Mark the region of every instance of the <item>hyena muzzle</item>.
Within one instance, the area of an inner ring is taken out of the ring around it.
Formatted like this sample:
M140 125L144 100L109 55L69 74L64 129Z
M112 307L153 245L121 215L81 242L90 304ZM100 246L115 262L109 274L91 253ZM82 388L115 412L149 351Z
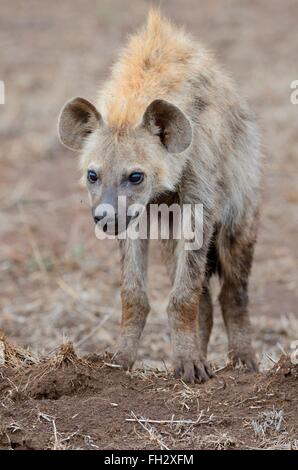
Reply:
M148 24L133 37L113 69L111 79L102 87L95 105L82 98L75 98L66 103L59 118L59 135L63 145L81 152L81 167L88 190L95 222L101 224L103 204L109 208L104 215L107 221L117 213L119 197L124 197L128 207L137 203L148 209L151 203L202 204L204 211L203 242L199 249L185 250L185 240L172 238L160 241L172 284L167 312L170 326L175 374L189 382L204 381L213 375L206 359L213 318L209 282L212 275L217 274L221 281L220 303L229 341L229 357L233 364L240 362L253 371L257 370L256 360L251 344L250 324L248 314L248 283L257 231L260 158L258 134L253 115L235 90L235 86L216 63L210 54L181 30L160 17L159 11L150 11ZM122 267L122 317L120 343L114 360L129 369L136 359L139 341L150 308L146 292L146 280L148 239L120 239ZM115 233L126 229L131 220L127 217L123 228L115 225Z

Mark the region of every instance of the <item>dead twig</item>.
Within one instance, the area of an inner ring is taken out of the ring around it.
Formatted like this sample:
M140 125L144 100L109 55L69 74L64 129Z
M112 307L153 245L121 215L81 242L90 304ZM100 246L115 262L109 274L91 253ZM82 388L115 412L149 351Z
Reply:
M214 419L214 415L212 414L206 419L202 419L203 414L202 410L196 420L175 420L173 415L172 419L166 420L157 420L145 418L141 417L142 418L137 418L135 414L132 411L131 413L133 417L131 418L126 418L126 421L131 422L135 422L135 421L144 423L157 424L172 424L189 425L204 424L208 424Z

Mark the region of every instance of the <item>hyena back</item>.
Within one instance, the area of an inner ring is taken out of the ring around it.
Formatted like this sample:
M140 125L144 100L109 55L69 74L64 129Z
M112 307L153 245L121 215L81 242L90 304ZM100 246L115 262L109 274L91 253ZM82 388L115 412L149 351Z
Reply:
M111 79L102 87L95 105L82 98L76 98L66 103L60 115L59 126L60 139L68 148L81 151L81 167L88 190L95 222L100 223L100 208L104 202L116 209L118 196L125 196L128 205L139 203L147 207L153 201L158 203L176 201L180 204L202 204L204 209L204 234L202 248L192 251L184 249L185 240L162 240L161 245L172 282L168 310L175 374L190 382L204 381L213 374L206 360L208 342L212 327L212 306L209 284L210 277L214 274L220 275L222 287L219 298L229 341L229 356L234 365L240 361L251 370L257 370L256 360L251 345L247 290L257 229L260 158L258 134L254 118L244 101L238 96L234 85L204 48L160 16L157 11L150 11L147 25L132 38L113 69ZM120 340L115 360L127 368L131 368L136 358L139 340L150 308L146 292L146 279L148 240L127 240L120 240L122 264L122 319Z

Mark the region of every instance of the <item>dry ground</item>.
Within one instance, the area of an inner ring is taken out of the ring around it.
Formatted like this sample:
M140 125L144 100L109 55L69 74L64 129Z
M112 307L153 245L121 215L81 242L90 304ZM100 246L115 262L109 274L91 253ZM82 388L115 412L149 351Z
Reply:
M72 340L79 355L102 352L114 343L118 335L120 314L119 279L119 258L116 243L96 241L84 190L79 187L76 157L61 147L56 136L57 115L64 101L73 96L80 95L92 100L101 81L108 76L109 68L127 34L144 20L150 2L139 0L36 1L2 0L0 9L0 79L6 83L6 105L0 105L0 183L0 235L1 308L0 327L10 340L43 356L58 347L64 336ZM294 446L297 441L297 373L290 373L291 387L287 388L286 374L281 374L267 397L263 393L259 403L249 403L259 382L270 384L268 372L252 378L241 371L222 370L217 377L225 382L224 388L217 380L190 390L169 378L151 373L128 376L99 363L89 377L89 366L79 372L88 382L86 389L81 387L77 369L69 369L66 375L57 372L48 379L59 391L55 397L46 391L36 397L32 391L20 393L18 400L11 398L6 378L10 368L1 373L3 428L2 447L30 447L27 434L32 433L32 448L63 446L93 448L100 447L159 447L163 441L167 447L247 447ZM262 371L268 370L284 351L289 353L292 340L298 340L297 237L298 107L290 103L290 83L298 77L297 63L298 37L297 27L298 3L293 0L242 0L218 1L173 0L162 2L162 9L210 47L236 78L240 89L257 111L262 129L266 161L264 176L261 225L251 283L251 313L254 330L254 341ZM156 244L152 248L149 283L152 311L143 338L139 354L140 364L163 368L170 360L169 335L165 312L169 284ZM217 415L216 420L187 429L185 438L182 424L173 438L171 423L165 430L159 423L153 432L125 421L134 412L138 418L169 419L175 411L179 419L197 419L203 409L203 420ZM210 347L210 358L217 369L225 364L226 341L222 322L217 308L216 323ZM83 411L86 398L95 401L85 411L92 414L73 438L65 439L77 431L76 423L72 426L67 421L78 398ZM108 398L115 384L115 395L122 398L122 412L115 406L111 415L100 403ZM282 426L260 440L257 428L268 419L278 424L280 417L282 413ZM174 404L176 393L197 394L190 405L178 407ZM245 406L228 408L234 396L245 401ZM22 377L17 379L12 371L10 380L22 389ZM34 431L46 433L36 442ZM51 418L36 417L36 409ZM66 388L73 382L78 386L70 392ZM55 436L53 418L57 426ZM214 284L215 298L218 287Z
M91 355L82 358L78 357L71 343L64 343L54 354L43 360L38 360L26 351L16 349L4 339L2 359L0 389L1 411L0 448L11 449L50 449L55 450L78 449L160 449L164 450L181 449L277 449L298 450L297 427L298 402L297 397L298 365L293 365L285 355L269 372L251 375L239 370L231 370L228 366L218 371L216 377L203 386L189 386L172 378L169 373L146 368L127 373L112 364L109 355Z

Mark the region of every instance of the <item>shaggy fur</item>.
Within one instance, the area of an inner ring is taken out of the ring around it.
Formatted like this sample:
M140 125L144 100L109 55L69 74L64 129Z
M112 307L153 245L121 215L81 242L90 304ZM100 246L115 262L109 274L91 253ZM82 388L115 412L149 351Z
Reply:
M136 127L140 122L147 107L152 101L158 98L166 99L171 94L178 90L187 79L191 71L191 66L196 54L196 48L192 42L182 31L173 27L168 21L162 20L158 10L150 10L147 26L137 34L132 36L127 47L122 53L112 72L112 76L99 95L98 107L107 123L110 127L117 129Z
M185 251L185 240L168 240L161 243L165 259L172 281L168 312L172 340L175 372L189 382L205 380L213 374L206 361L207 348L212 325L212 304L209 289L209 278L218 273L222 282L220 301L229 339L229 356L233 363L240 361L252 370L257 370L256 360L251 347L250 330L247 308L248 303L247 288L257 230L260 171L261 161L257 128L252 114L246 104L239 96L232 81L217 64L209 52L179 29L163 19L157 11L151 11L146 27L132 37L113 69L111 78L101 89L95 107L79 97L67 103L60 116L59 132L63 143L76 150L82 150L81 165L85 182L87 170L93 169L98 175L98 182L92 185L87 182L93 214L97 214L98 209L103 202L114 204L118 196L126 196L129 205L137 202L148 206L151 202L204 204L204 238L201 250ZM122 258L122 295L123 311L121 337L116 361L130 368L136 357L139 339L149 311L149 305L146 293L146 273L148 242L143 240L127 240L120 243ZM132 187L127 183L127 175L137 169L146 175L142 184Z

